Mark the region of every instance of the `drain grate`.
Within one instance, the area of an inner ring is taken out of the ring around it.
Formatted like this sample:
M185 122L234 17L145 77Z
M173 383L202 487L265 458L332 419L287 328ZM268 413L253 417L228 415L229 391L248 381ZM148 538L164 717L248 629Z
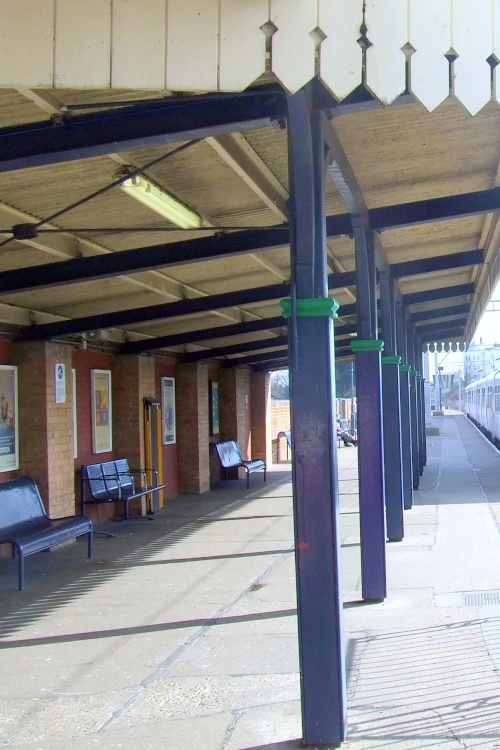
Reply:
M463 593L463 600L464 606L483 606L500 604L500 591L492 591L488 592L483 592Z

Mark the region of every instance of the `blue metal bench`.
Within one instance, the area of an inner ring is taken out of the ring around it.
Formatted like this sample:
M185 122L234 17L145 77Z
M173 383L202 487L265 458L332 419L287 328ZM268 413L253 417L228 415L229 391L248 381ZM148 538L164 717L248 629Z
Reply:
M266 462L262 459L258 459L247 461L243 460L237 441L231 440L213 444L221 465L224 471L224 479L228 480L228 470L234 468L244 468L246 472L247 484L247 490L249 487L249 475L254 472L263 470L264 474L264 481L266 481Z
M21 477L0 484L0 543L8 543L12 545L13 555L18 557L18 590L24 590L24 561L26 556L45 550L62 543L84 535L88 535L88 557L92 557L93 533L92 521L83 515L54 519L50 519L46 512L37 485L30 477Z
M115 502L123 503L124 511L123 520L130 519L129 503L164 488L165 484L159 484L157 471L153 469L130 469L127 459L118 459L94 464L81 466L81 493L82 505ZM148 513L147 517L151 517L153 513Z

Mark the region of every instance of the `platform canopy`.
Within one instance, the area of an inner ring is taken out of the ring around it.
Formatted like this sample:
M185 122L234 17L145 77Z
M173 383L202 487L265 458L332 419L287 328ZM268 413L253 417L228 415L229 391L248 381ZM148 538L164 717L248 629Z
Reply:
M471 337L499 276L498 235L500 145L496 66L500 32L500 0L383 0L252 0L148 0L148 4L126 0L0 0L2 39L0 58L0 333L17 338L53 338L136 351L162 350L192 361L213 357L229 363L269 368L286 364L287 342L278 300L289 295L290 265L288 211L287 97L305 86L313 106L327 117L326 214L331 295L341 304L336 331L339 356L348 356L357 321L354 252L346 186L365 205L381 256L388 265L423 344L442 340L465 341ZM124 188L127 175L168 193L191 211L191 229L163 217Z

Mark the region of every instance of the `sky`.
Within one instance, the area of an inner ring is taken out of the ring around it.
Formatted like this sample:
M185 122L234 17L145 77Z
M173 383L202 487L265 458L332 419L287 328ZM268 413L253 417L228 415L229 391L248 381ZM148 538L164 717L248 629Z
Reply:
M500 344L500 311L494 312L485 312L482 317L473 339L474 343L479 344L482 337L482 344L492 344L496 343ZM491 300L500 300L500 281L494 290Z
M483 344L490 345L497 343L500 344L500 311L495 312L485 312L482 317L473 338L474 343L479 344L481 339ZM434 375L436 363L443 368L443 372L451 372L464 371L463 352L439 352L436 359L432 353L429 362L430 378ZM492 295L491 300L500 300L500 281L496 287Z

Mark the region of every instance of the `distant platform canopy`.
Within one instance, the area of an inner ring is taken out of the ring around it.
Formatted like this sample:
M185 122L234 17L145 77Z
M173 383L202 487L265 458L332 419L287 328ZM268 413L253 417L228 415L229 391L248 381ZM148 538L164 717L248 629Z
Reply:
M393 102L403 93L410 93L431 112L452 93L473 116L493 98L497 101L500 82L495 70L500 58L500 3L496 0L406 0L292 0L189 0L148 0L147 4L129 0L71 0L0 0L2 43L0 51L0 86L58 89L138 89L177 92L239 92L262 79L279 81L288 92L295 92L317 76L340 103L362 84L385 106Z

